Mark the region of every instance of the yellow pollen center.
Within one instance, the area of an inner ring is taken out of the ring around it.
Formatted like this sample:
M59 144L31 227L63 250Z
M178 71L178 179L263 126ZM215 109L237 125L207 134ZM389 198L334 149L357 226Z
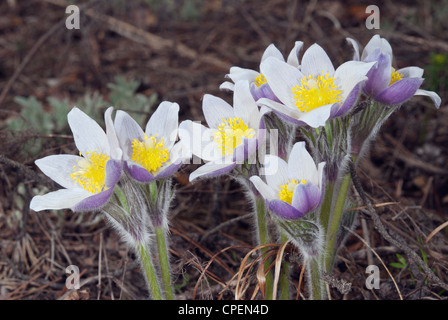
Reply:
M83 158L78 160L76 165L73 168L73 173L69 174L71 178L80 185L86 190L91 193L98 193L103 191L106 189L105 184L105 172L106 164L109 159L109 156L94 151L92 152L86 152L86 156Z
M145 134L143 140L134 139L132 143L132 153L131 160L139 164L147 170L151 172L154 172L162 166L169 158L169 150L165 146L164 139L157 139L157 135L149 137Z
M259 87L263 84L268 82L267 81L264 75L260 73L255 79L254 83L255 83L257 87Z
M252 138L254 135L254 130L248 127L241 118L234 117L232 118L222 119L222 123L218 127L218 129L214 133L213 139L217 146L222 152L222 156L233 154L235 148L242 143L242 137Z
M307 181L303 179L299 182L298 180L293 179L289 180L288 178L287 183L286 183L280 186L279 192L278 195L280 199L281 200L286 202L290 204L292 203L293 194L295 187L300 183L305 184L308 182Z
M403 74L402 74L394 69L395 68L391 68L391 80L389 84L389 86L402 79L403 78Z
M301 86L297 85L292 87L291 89L294 95L295 104L300 111L304 112L308 112L322 106L335 103L339 103L341 100L341 91L335 83L335 78L329 76L329 72L325 75L318 75L317 77L314 75L305 76L301 81Z

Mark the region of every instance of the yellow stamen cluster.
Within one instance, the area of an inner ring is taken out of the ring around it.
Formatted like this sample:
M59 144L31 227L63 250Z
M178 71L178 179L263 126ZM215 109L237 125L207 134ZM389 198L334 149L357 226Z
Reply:
M157 135L149 137L145 134L143 140L134 139L132 143L132 153L131 160L139 164L149 171L154 172L162 166L165 162L169 160L169 150L165 146L164 139L157 139Z
M301 86L298 85L291 88L294 95L295 103L298 109L303 112L308 112L324 105L336 103L341 101L341 91L335 83L335 77L330 77L329 73L317 76L313 75L305 76L301 81Z
M286 202L290 204L292 203L293 194L295 187L300 183L305 184L308 182L307 181L303 179L300 181L293 179L289 180L288 178L287 183L286 183L280 186L279 192L278 195L280 199L281 200Z
M257 87L259 87L263 84L267 83L267 81L264 75L260 73L255 79L254 82L255 83Z
M106 164L109 159L109 156L94 151L92 152L87 152L85 157L77 161L77 164L73 168L73 173L69 174L71 178L80 185L86 190L91 193L98 193L103 191L106 189L105 184L105 172Z
M217 146L222 152L222 156L233 154L235 148L242 143L242 137L252 138L254 135L254 130L248 127L241 118L235 117L231 118L222 119L222 123L218 127L218 129L214 133L213 139Z
M391 80L389 84L389 86L402 79L403 78L403 74L400 73L393 68L391 68Z

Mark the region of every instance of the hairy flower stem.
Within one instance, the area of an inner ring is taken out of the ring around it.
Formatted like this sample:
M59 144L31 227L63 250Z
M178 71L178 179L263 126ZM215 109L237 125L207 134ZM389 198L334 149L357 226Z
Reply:
M256 196L255 202L256 212L255 217L257 225L259 242L260 245L264 245L270 243L270 239L267 224L267 215L265 203L264 199L260 196ZM265 291L265 300L272 300L273 294L273 276L271 270L266 274ZM264 268L266 270L268 269L271 263L270 259L267 259L265 263ZM267 252L268 248L265 247L261 249L262 256Z
M148 247L145 243L136 243L136 250L142 266L149 291L151 293L154 300L163 300L162 294L159 286L158 279L151 257Z
M284 261L282 265L281 271L280 274L280 300L289 300L290 298L289 282L290 270L290 266L289 262ZM285 243L288 239L287 235L286 235L282 233L281 236L281 244Z
M332 204L334 188L335 182L331 181L327 181L325 189L324 197L321 206L319 220L320 218L320 223L323 228L324 233L326 233L328 228L328 225L332 209Z
M333 266L333 263L337 248L335 248L335 245L344 209L344 206L346 202L347 196L351 181L351 176L348 172L342 179L341 183L332 215L329 224L327 234L327 251L325 267L327 273L330 273Z
M322 255L320 254L316 256L307 257L306 262L306 267L309 286L310 296L310 300L325 300L326 298L325 290L324 286L324 282L322 278Z
M166 235L165 231L162 226L158 226L160 227L155 227L156 240L157 244L160 268L162 278L162 282L165 293L166 300L174 300L174 295L173 288L171 280L170 267L168 251L166 241Z

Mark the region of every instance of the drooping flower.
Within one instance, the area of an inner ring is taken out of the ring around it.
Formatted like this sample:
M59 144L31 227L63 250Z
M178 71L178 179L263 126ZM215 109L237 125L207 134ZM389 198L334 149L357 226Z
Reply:
M250 92L248 81L241 80L234 85L233 107L222 99L209 94L203 96L203 113L208 126L189 120L183 121L179 127L179 137L186 147L196 156L208 162L190 174L190 181L202 176L214 176L229 173L237 164L241 164L256 153L258 147L264 142L265 136L263 117L263 110L259 110Z
M134 119L126 112L118 110L115 119L115 128L119 142L123 152L124 169L137 181L145 183L170 176L178 170L185 160L191 157L187 154L180 143L176 142L178 134L178 119L179 105L175 103L164 101L158 107L149 120L144 131Z
M105 113L106 132L92 119L79 109L75 107L68 114L68 122L73 134L74 140L80 154L79 156L66 154L62 155L53 155L40 159L35 162L42 172L63 187L64 189L33 197L29 207L35 211L51 209L55 210L69 208L74 211L98 210L106 204L114 191L115 186L121 177L122 169L121 156L122 152L119 146L111 118L112 107L108 108Z
M230 68L230 72L225 76L234 82L227 81L221 84L220 89L224 89L234 91L234 83L241 80L247 80L250 85L250 90L255 100L262 98L268 98L277 102L278 100L270 88L264 75L258 71L250 69L235 66ZM294 67L299 67L299 63L298 54L304 42L296 41L286 60L286 63ZM270 44L265 50L260 61L262 62L270 57L277 59L285 63L285 59L280 51L274 44Z
M265 200L270 211L282 219L293 220L301 218L317 209L321 202L324 190L323 171L325 163L321 162L317 166L305 147L305 142L296 142L292 149L287 162L280 158L274 155L266 155L264 161L264 170L265 182L258 176L252 176L250 180L261 195Z
M367 79L366 75L375 62L368 63L357 61L349 61L342 64L335 70L329 57L319 45L315 44L305 51L301 62L300 69L274 58L268 58L262 62L260 68L275 96L279 99L280 103L270 99L262 98L257 101L259 105L265 105L272 109L280 116L286 120L299 125L308 125L312 127L323 126L328 119L343 115L353 107L357 100L360 93L360 84Z
M367 62L377 62L377 65L370 70L367 75L368 79L364 85L364 92L375 100L384 104L391 105L399 105L416 95L422 95L430 97L433 101L436 107L439 108L441 103L439 95L434 92L421 89L419 89L424 79L422 78L424 71L423 69L415 66L407 67L396 70L392 67L393 57L392 47L388 41L378 35L374 35L365 47L361 55L359 49L357 42L351 38L347 38L348 42L354 47L354 60L359 60Z

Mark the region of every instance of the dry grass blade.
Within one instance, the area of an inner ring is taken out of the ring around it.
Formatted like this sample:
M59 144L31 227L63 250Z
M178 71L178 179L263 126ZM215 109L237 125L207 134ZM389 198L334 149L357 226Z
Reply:
M277 246L279 245L273 244L263 244L265 245L260 245L254 248L246 254L246 255L243 259L240 265L240 270L239 268L237 282L235 290L235 299L239 301L242 297L244 293L247 288L244 288L244 286L248 277L249 273L249 272L255 263L261 259L261 256L257 256L257 257L253 262L248 265L248 261L252 254L257 251L268 247ZM248 267L249 269L244 280L242 279L244 274L244 269L245 271Z
M429 234L425 241L425 244L429 244L428 243L431 239L436 234L443 229L443 228L448 227L448 221L444 222L444 223L440 225Z
M273 300L276 300L278 283L279 281L281 267L281 263L283 259L283 255L286 248L289 242L289 240L288 240L282 244L279 249L275 260L275 271L274 275L273 292Z
M206 273L211 264L215 261L216 257L221 254L230 249L242 248L246 248L249 247L244 245L240 245L238 246L230 246L225 248L221 250L213 256L207 264L203 269L197 281L193 291L193 295L192 299L194 300L196 296L197 290L200 282ZM225 287L229 286L227 285L228 286L223 286Z
M395 286L397 291L401 301L403 298L400 290L396 282L386 265L381 258L377 253L364 239L354 232L348 228L347 227L343 227L352 234L354 235L366 245L375 255L380 261L388 274L393 282Z

